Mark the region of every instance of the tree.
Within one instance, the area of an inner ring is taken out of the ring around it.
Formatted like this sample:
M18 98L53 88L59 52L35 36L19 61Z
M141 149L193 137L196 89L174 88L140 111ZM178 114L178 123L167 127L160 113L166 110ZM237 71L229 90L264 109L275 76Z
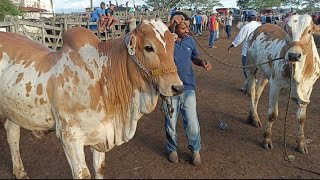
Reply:
M320 0L303 0L301 4L301 6L305 6L304 7L312 9L320 4Z
M263 9L267 7L278 7L284 3L288 1L289 0L237 0L237 5L242 8L245 9L249 8L258 9Z
M14 15L12 16L22 15L22 11L17 7L9 0L0 0L1 3L0 8L0 21L3 21L5 16L8 15Z
M194 8L196 7L200 7L205 9L211 7L211 8L215 6L222 6L222 5L219 0L179 0L144 0L144 2L150 6L154 7L155 9L164 10L166 10L165 11L177 6L186 6Z

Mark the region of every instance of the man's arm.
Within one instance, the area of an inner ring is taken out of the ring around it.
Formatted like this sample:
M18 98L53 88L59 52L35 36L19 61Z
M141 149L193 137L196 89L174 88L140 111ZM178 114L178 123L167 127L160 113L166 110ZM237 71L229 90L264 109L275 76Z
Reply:
M193 63L198 66L201 66L207 70L211 70L212 68L212 66L209 61L202 60L201 58L197 57L191 61L193 62Z
M180 24L183 20L184 22L184 17L181 15L175 15L167 24L168 29L171 30L175 25Z
M229 47L228 49L228 53L231 53L231 48L238 46L241 42L242 43L243 40L245 39L247 31L247 28L243 27L241 28L239 33L235 39Z

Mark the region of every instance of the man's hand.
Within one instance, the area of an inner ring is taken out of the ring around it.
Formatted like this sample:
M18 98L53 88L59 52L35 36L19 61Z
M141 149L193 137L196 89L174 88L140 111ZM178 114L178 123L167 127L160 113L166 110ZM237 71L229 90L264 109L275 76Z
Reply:
M179 24L185 20L184 16L180 15L175 15L171 20L173 25L173 23Z
M231 44L228 49L228 53L230 54L231 52L231 48L235 46L232 44Z
M210 70L212 69L212 66L209 61L202 61L202 65L205 69L209 71Z

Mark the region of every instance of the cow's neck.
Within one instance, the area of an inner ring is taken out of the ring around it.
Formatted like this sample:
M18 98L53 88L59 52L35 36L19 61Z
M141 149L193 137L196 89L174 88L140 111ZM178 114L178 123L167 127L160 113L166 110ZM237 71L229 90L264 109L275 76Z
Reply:
M115 145L118 145L131 139L135 133L137 122L143 114L149 113L155 109L158 98L158 94L151 84L143 78L144 74L132 60L128 53L124 42L124 38L120 38L112 41L102 42L99 45L99 52L101 57L106 56L108 60L106 65L104 66L102 76L100 80L100 85L103 93L107 115L106 121L110 125L112 124L115 133L114 137Z

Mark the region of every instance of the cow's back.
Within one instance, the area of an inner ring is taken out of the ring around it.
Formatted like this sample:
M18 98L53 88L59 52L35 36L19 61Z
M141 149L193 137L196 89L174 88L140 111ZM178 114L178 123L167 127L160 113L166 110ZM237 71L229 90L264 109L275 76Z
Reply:
M286 50L286 32L280 27L276 25L270 24L266 24L259 27L249 36L249 40L247 58L247 64L260 64L277 58L284 57ZM264 74L270 77L273 70L274 64L283 64L282 60L260 66L259 66Z
M66 31L63 36L64 43L62 49L64 51L71 49L77 51L79 51L79 49L87 44L92 46L96 47L100 41L98 37L89 30L85 28L79 27L74 27L76 28L72 28Z

